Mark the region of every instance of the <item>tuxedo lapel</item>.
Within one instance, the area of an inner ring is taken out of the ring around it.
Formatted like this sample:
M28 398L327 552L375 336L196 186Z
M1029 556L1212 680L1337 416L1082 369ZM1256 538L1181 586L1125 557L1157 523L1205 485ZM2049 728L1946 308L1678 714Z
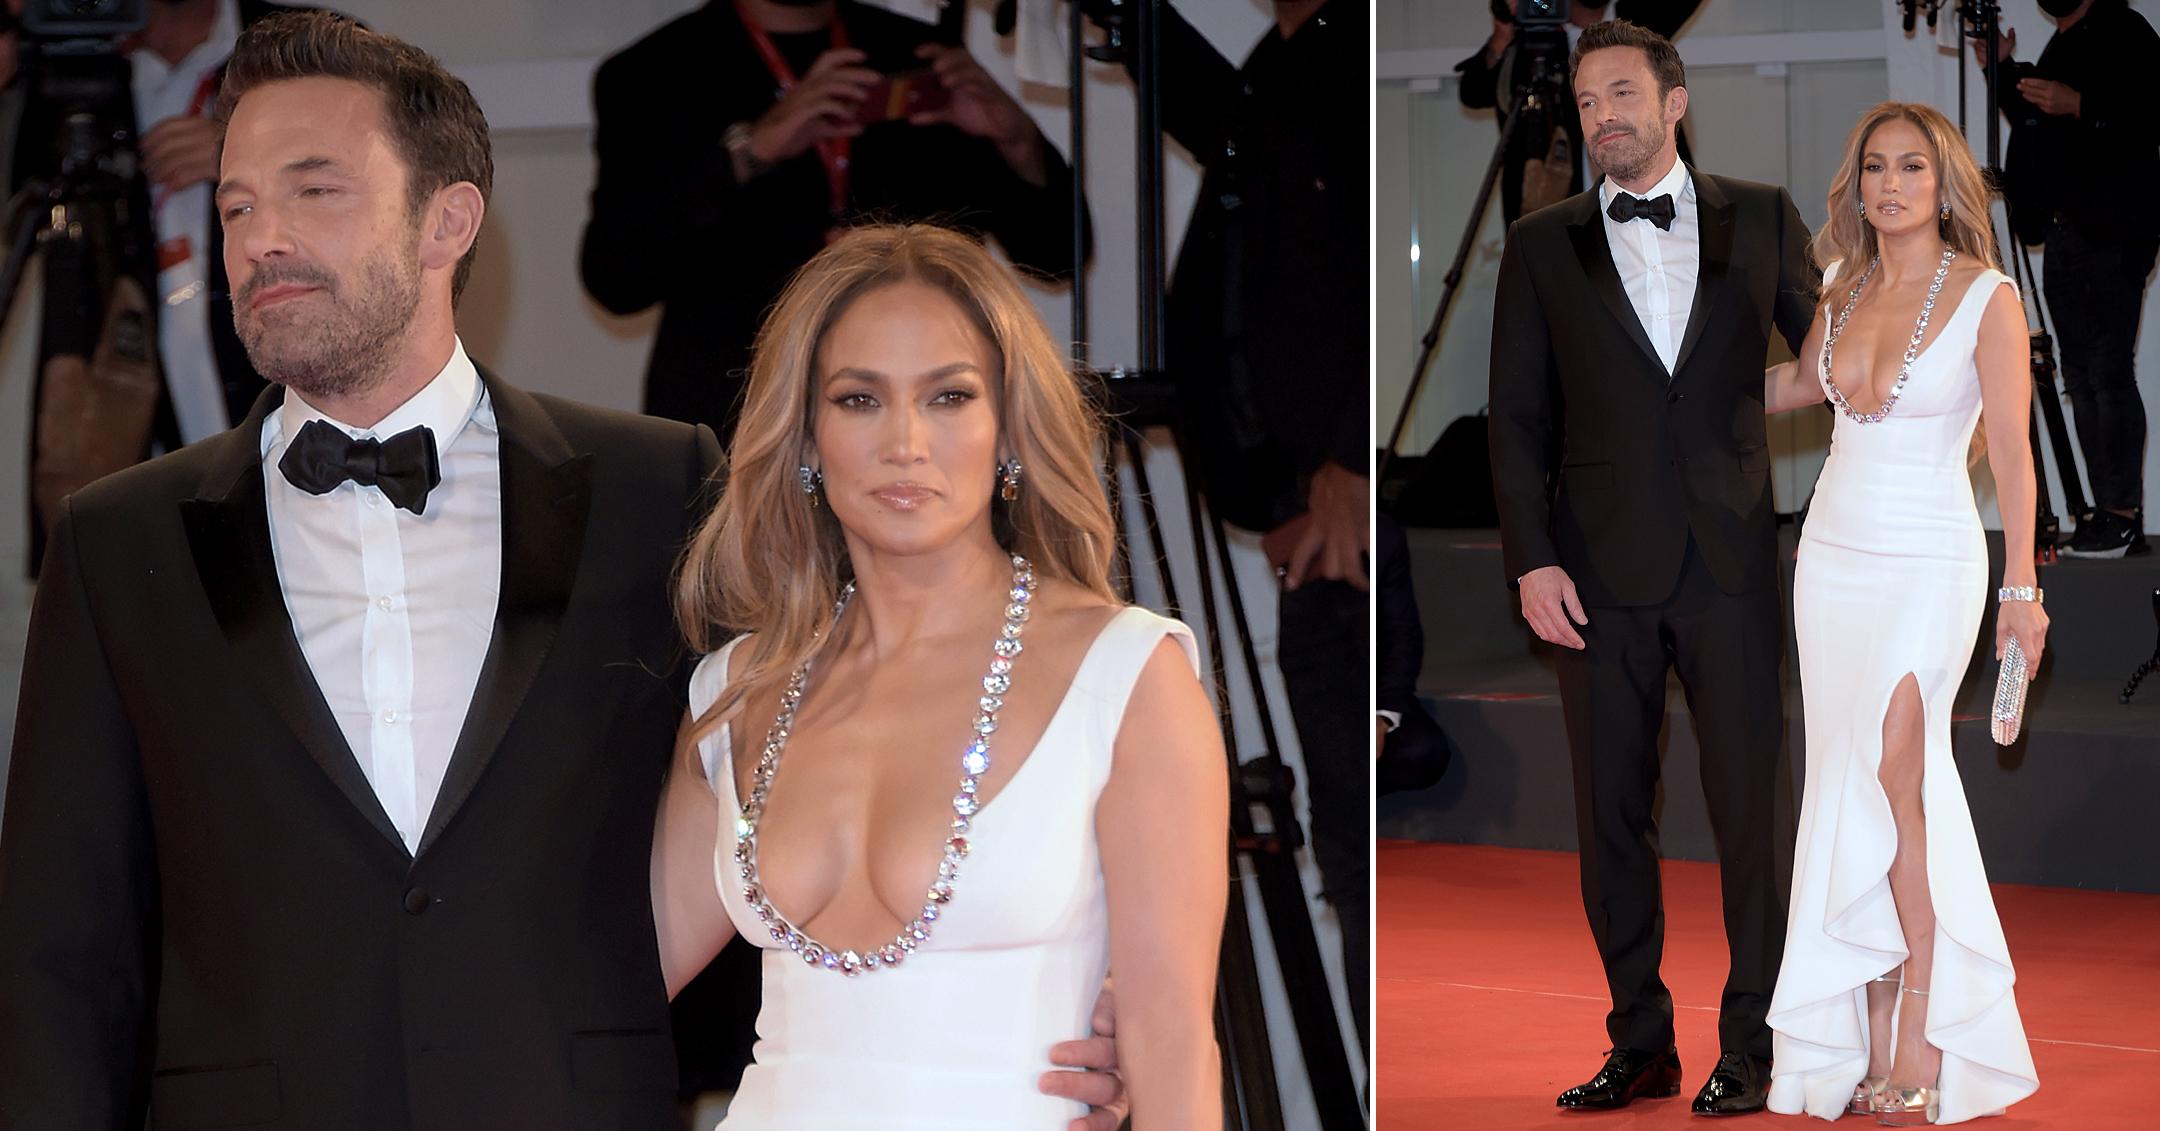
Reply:
M201 443L221 447L197 497L181 503L183 521L200 582L231 650L243 669L312 758L360 814L403 854L404 844L343 737L294 636L272 550L260 440L265 415L283 399L275 386L264 392L247 420L234 430Z
M496 752L529 691L554 640L575 585L591 499L592 456L575 452L536 399L482 372L499 427L503 534L502 553L503 572L493 633L470 706L418 849L425 854L468 798Z
M1569 224L1569 232L1575 252L1589 284L1602 300L1614 319L1660 374L1664 372L1664 364L1649 339L1624 288L1612 256L1598 204L1598 194L1594 189L1578 197L1582 213Z
M1700 255L1696 290L1687 327L1673 372L1676 377L1684 370L1691 355L1709 323L1720 295L1724 292L1734 244L1734 207L1713 178L1691 169L1697 199L1700 234Z

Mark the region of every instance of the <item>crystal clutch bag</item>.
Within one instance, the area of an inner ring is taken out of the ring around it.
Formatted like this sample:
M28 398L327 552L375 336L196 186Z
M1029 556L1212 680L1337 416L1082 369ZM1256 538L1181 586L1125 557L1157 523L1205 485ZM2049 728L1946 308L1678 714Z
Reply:
M2000 665L1991 718L1992 737L1997 744L2006 746L2015 742L2020 733L2029 681L2027 660L2016 638L2012 636L2006 645Z

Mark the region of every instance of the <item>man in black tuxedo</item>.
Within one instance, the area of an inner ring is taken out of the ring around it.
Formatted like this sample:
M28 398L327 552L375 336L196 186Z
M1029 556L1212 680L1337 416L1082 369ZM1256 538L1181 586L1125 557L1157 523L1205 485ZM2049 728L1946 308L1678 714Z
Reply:
M468 360L453 325L493 175L487 123L467 87L421 51L324 13L266 18L241 37L216 107L225 132L218 197L239 335L270 388L240 427L95 483L70 498L56 526L32 618L0 856L0 1128L179 1128L676 1130L676 1071L650 901L649 862L656 806L682 710L683 659L666 580L721 458L711 431L523 393ZM1064 1072L1052 1087L1073 1098L1104 1100L1107 1076ZM1101 1048L1064 1048L1064 1063L1100 1063Z
M1554 646L1573 763L1583 896L1614 1003L1606 1024L1613 1049L1598 1076L1558 1098L1563 1107L1618 1107L1641 1095L1674 1095L1680 1084L1670 996L1658 974L1664 932L1653 811L1668 668L1678 670L1701 743L1702 779L1719 848L1731 969L1720 1008L1720 1062L1693 1103L1697 1113L1726 1114L1763 1107L1771 1046L1765 1017L1781 955L1788 879L1777 864L1793 834L1782 730L1779 666L1783 632L1762 398L1771 330L1797 350L1808 327L1819 277L1809 264L1806 229L1784 190L1705 174L1679 162L1672 136L1688 105L1683 66L1668 40L1618 20L1586 30L1574 57L1573 87L1592 154L1607 178L1597 187L1513 225L1499 278L1491 372L1491 454L1506 565L1531 628Z
M1565 166L1569 195L1584 188L1581 122L1570 105L1547 107L1544 118L1525 121L1503 161L1501 180L1503 220L1510 225L1525 212L1524 183L1527 169L1535 162L1556 158ZM1515 72L1521 55L1514 15L1520 0L1492 0L1493 32L1479 51L1456 65L1459 101L1468 109L1496 109L1496 123L1504 130L1516 104L1515 83L1526 80ZM1566 34L1578 37L1582 30L1612 18L1630 20L1670 40L1701 5L1699 0L1578 0L1570 9ZM1685 129L1675 129L1681 160L1691 161ZM1552 196L1530 201L1530 212L1552 201ZM1565 137L1564 149L1555 134Z

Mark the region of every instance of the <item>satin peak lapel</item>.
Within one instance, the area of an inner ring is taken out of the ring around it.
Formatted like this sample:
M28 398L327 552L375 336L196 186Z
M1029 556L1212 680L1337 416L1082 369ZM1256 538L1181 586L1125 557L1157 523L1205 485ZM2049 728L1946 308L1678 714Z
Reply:
M591 501L593 456L575 452L534 398L483 373L499 425L503 535L502 550L503 573L493 634L467 715L420 843L420 853L426 853L468 799L502 743L548 655L575 587Z
M256 411L239 429L203 443L229 443L233 452L207 480L202 494L181 504L183 521L201 584L228 643L240 665L316 763L364 819L404 855L405 846L348 745L316 682L292 630L271 546L263 466L257 446L264 410L261 401Z
M1700 232L1700 254L1697 285L1688 324L1673 372L1676 378L1683 371L1716 310L1719 297L1725 292L1733 252L1735 207L1711 177L1690 169L1697 197Z
M1613 317L1658 373L1665 373L1664 364L1648 337L1624 288L1608 244L1601 214L1597 206L1597 193L1594 189L1587 193L1586 215L1569 224L1569 233L1579 262L1592 289L1598 294Z

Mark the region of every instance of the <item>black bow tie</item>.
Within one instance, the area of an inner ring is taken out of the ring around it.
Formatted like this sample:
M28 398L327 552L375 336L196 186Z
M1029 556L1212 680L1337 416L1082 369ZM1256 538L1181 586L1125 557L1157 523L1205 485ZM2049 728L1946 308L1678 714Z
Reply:
M1608 215L1617 222L1626 223L1641 218L1649 219L1661 230L1670 231L1676 215L1676 208L1672 195L1666 194L1645 200L1623 192L1615 194L1608 207Z
M278 464L281 471L294 486L313 495L324 495L347 481L378 488L395 505L423 515L429 491L442 481L434 438L428 427L415 427L382 441L371 438L352 439L339 429L320 419L305 424Z

